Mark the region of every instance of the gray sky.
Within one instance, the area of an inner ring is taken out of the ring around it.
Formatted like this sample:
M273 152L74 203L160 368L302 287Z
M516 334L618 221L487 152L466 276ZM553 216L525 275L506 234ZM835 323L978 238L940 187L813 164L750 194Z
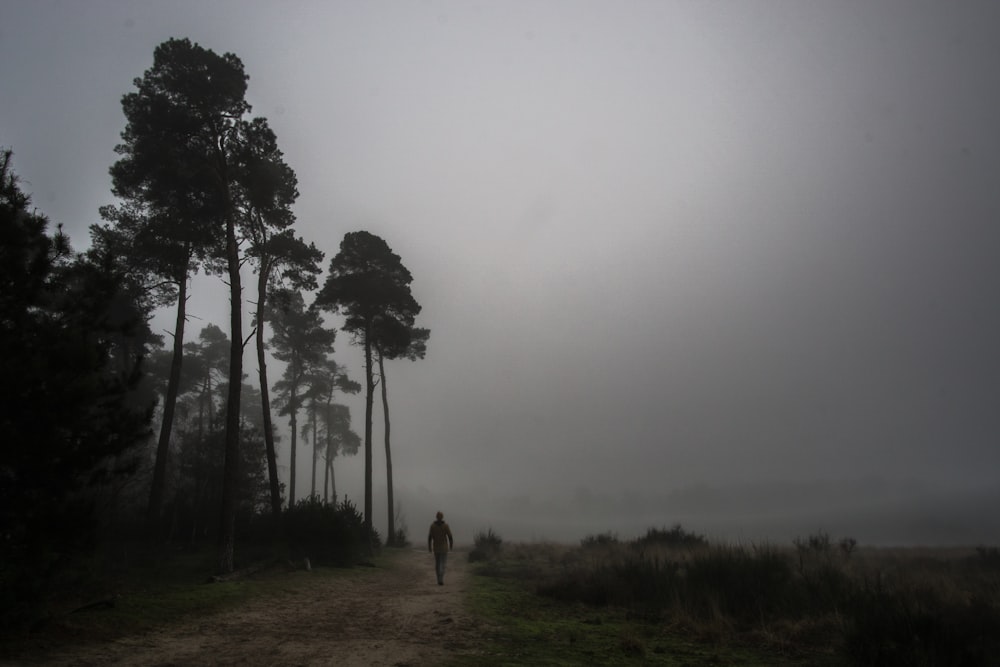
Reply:
M571 539L609 529L625 536L674 521L725 538L780 538L820 528L855 535L865 542L996 542L1000 527L994 508L1000 496L1000 130L1000 8L993 2L432 2L151 2L0 0L0 144L14 147L15 165L36 205L83 247L99 206L112 201L108 173L124 122L119 100L151 64L154 46L171 37L186 37L212 50L238 54L250 76L248 100L270 122L299 181L298 230L332 257L344 233L362 228L384 237L412 272L423 325L432 330L427 360L389 365L395 479L413 535L439 506L466 535L491 525L510 538ZM226 294L217 281L202 279L193 311L204 321L226 326ZM337 468L342 491L361 499L361 456ZM360 357L342 335L337 356L361 379ZM385 474L376 412L376 478ZM363 401L351 399L357 431L362 432Z

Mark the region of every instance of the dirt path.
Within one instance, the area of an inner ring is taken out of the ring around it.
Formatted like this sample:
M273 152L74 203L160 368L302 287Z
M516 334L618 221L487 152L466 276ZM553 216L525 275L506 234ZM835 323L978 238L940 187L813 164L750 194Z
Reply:
M398 555L389 569L370 569L347 577L317 578L316 586L245 604L239 608L175 625L153 633L118 640L109 644L79 648L71 654L49 656L43 664L73 666L108 665L152 666L185 665L296 665L381 666L435 665L458 653L473 652L480 632L475 619L463 609L463 601L467 586L467 553L451 553L444 587L436 585L432 556L425 551L409 550Z

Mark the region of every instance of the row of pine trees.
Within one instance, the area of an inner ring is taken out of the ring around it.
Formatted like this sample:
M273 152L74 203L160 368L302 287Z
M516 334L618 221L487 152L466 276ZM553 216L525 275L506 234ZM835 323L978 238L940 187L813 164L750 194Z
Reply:
M45 216L33 209L13 170L10 149L0 163L0 336L3 382L0 463L0 587L14 592L28 571L45 580L45 569L92 541L100 513L126 512L127 498L142 498L140 515L148 535L157 540L212 533L218 538L218 571L233 571L237 516L256 513L278 516L297 499L296 458L300 438L313 445L310 496L335 497L334 458L365 450L364 525L372 531L372 424L375 389L381 387L388 487L388 540L395 538L386 359L423 359L430 331L414 325L421 308L411 293L412 275L384 240L366 231L347 232L320 285L324 252L296 233L293 207L299 195L296 178L265 118L253 116L245 98L249 79L237 55L216 53L184 39L170 39L155 48L153 64L121 100L126 123L111 171L114 204L101 208L102 223L91 226L89 250L76 254L60 228L52 234ZM229 332L211 323L189 341L187 306L195 274L219 275L230 291ZM336 329L326 325L325 315L339 315L342 330L364 351L364 383L355 382L333 356ZM286 487L278 478L275 418L289 419L290 476ZM352 431L349 411L336 397L364 389L366 407L363 439ZM250 332L243 329L243 268L250 266L257 281ZM166 340L149 330L153 314L171 308L175 325ZM249 383L243 359L252 340L259 376ZM271 358L284 364L280 378L267 376Z

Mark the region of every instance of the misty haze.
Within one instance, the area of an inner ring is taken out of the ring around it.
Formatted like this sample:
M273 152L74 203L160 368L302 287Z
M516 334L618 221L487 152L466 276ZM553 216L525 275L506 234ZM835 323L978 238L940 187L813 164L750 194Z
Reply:
M215 576L227 576L254 562L262 536L311 534L321 513L348 547L325 554L342 565L377 557L371 545L423 548L428 525L443 511L459 548L477 550L486 536L535 545L621 544L676 526L713 545L798 544L816 535L872 548L989 549L1000 537L1000 131L1000 9L988 3L600 2L39 2L0 0L0 145L3 149L3 458L0 463L8 595L6 621L41 613L49 588L13 589L18 573L120 539L209 552Z

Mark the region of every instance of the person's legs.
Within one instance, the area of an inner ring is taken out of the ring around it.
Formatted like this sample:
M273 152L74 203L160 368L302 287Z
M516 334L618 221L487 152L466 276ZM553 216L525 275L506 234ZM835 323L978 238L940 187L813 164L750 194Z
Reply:
M447 552L442 552L440 553L435 553L435 562L437 579L439 585L442 585L444 576L447 557Z

